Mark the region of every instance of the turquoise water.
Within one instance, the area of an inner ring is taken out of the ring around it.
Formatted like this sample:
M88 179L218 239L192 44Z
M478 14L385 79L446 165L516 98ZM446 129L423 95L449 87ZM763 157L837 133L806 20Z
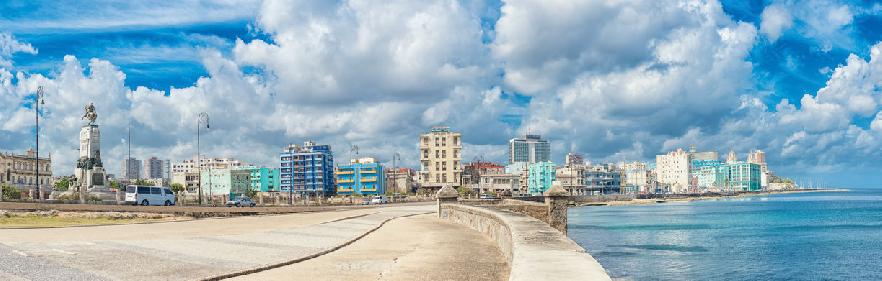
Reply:
M677 202L650 205L591 207L571 208L569 212L569 236L592 254L614 278L625 280L882 280L882 190L867 189L838 192L787 194L711 201Z

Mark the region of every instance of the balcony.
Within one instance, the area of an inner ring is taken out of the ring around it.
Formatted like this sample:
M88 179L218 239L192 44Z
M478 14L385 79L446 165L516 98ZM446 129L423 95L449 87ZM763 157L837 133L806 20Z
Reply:
M347 175L352 174L355 172L351 170L339 170L341 171L337 171L336 174L341 175Z
M363 169L359 171L362 173L375 173L378 171L375 169Z
M360 180L363 182L375 182L377 181L377 177L364 177Z
M352 183L355 181L352 179L340 179L336 182L341 183Z

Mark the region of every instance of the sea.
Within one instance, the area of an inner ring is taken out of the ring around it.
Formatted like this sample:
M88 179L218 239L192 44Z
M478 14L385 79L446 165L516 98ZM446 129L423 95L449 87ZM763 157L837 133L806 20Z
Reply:
M853 189L846 192L821 192L782 194L685 202L674 202L646 205L606 206L587 206L568 209L568 236L588 251L608 272L614 280L882 280L882 189Z

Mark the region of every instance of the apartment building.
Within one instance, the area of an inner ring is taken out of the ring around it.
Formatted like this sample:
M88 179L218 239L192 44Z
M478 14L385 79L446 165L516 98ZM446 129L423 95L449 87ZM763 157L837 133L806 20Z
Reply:
M420 153L420 164L419 181L421 188L428 192L435 192L445 185L449 185L455 187L461 186L461 155L462 145L460 133L451 131L448 127L433 127L430 131L420 135L419 145Z

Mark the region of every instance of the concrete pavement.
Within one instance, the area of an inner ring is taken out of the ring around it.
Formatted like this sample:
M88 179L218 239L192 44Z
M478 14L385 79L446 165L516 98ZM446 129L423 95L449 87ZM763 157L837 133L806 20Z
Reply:
M291 265L235 278L234 280L388 280L394 281L425 280L507 280L510 269L505 258L493 242L479 233L461 225L438 219L436 214L430 214L396 219L362 239L337 251L316 258Z
M314 255L342 245L376 228L386 221L395 218L431 212L437 209L431 204L313 213L197 220L193 221L150 224L48 229L12 229L0 230L0 280L183 280L204 279L280 263ZM406 236L421 237L420 233L402 233ZM299 280L296 275L288 279Z

